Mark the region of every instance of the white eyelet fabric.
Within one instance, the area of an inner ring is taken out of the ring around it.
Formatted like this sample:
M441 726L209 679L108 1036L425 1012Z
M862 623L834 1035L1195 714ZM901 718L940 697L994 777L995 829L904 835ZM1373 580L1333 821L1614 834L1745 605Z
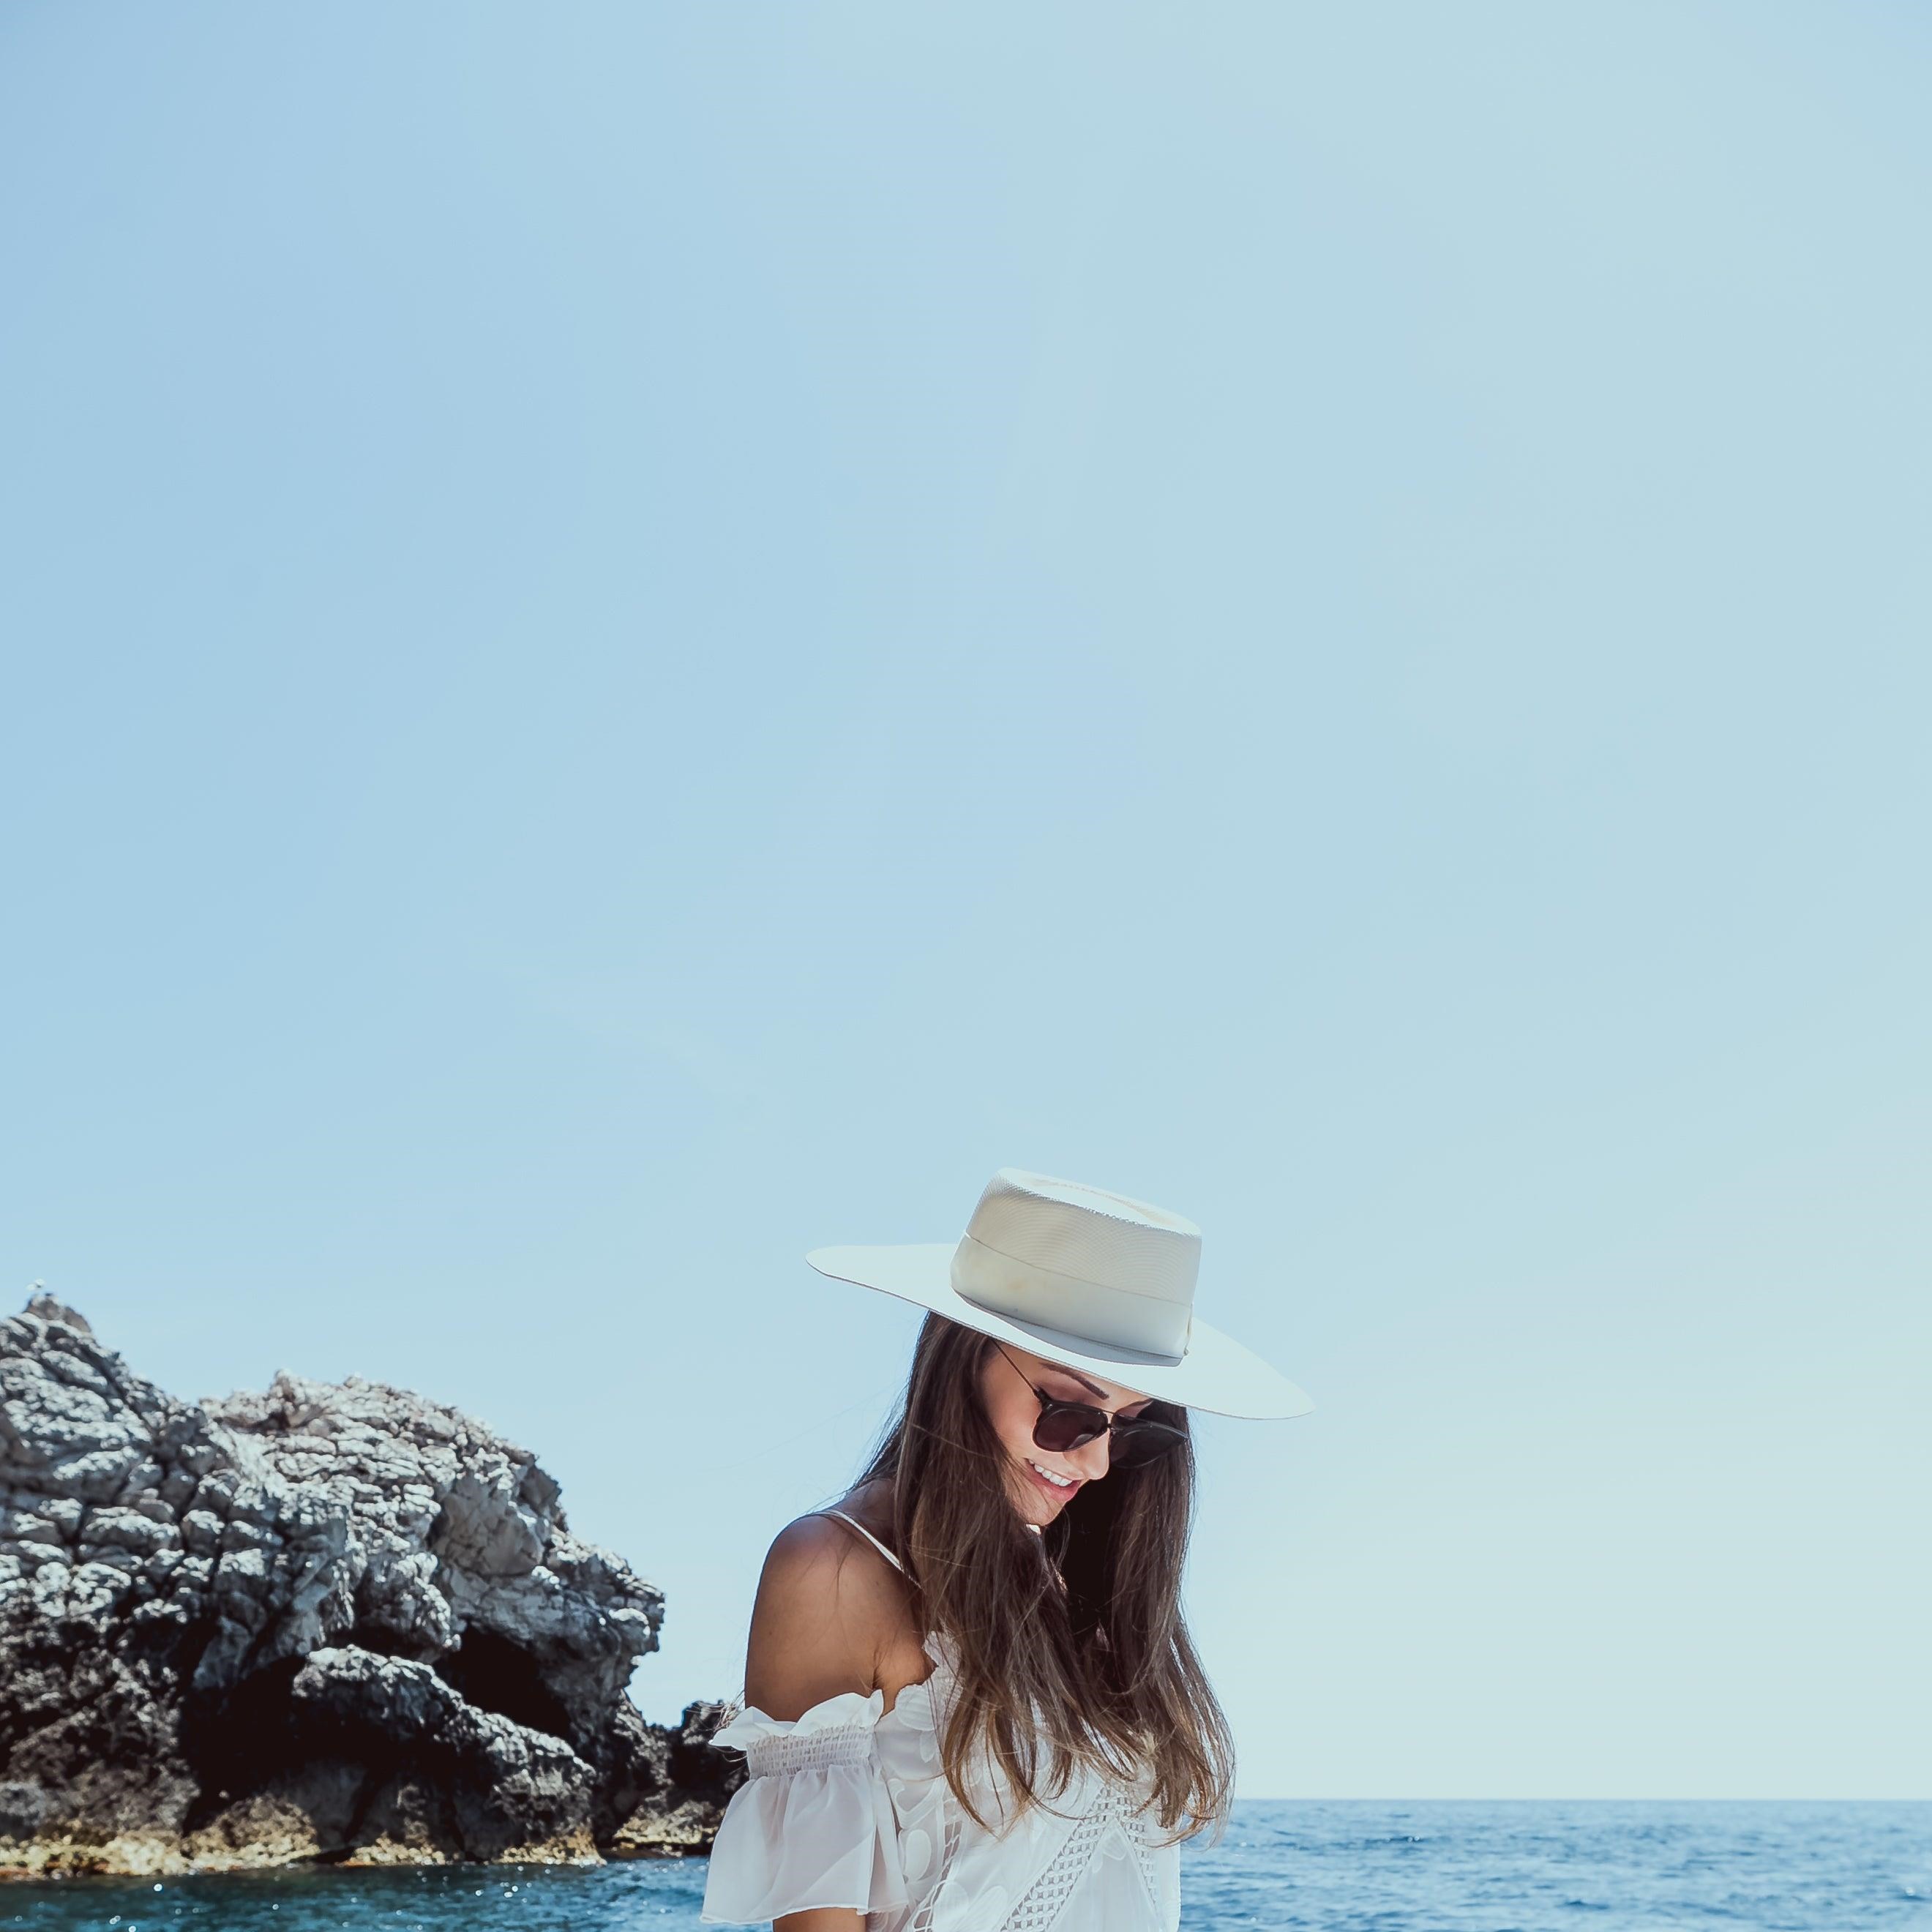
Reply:
M938 1732L951 1677L951 1658L943 1638L927 1640L934 1670L884 1710L883 1692L840 1694L786 1722L749 1706L716 1735L714 1743L745 1750L749 1777L730 1799L713 1844L700 1916L706 1924L755 1924L814 1907L842 1906L862 1912L868 1932L1177 1932L1180 1918L1179 1846L1161 1843L1157 1820L1136 1808L1144 1792L1088 1772L1002 1834L977 1827L956 1803L940 1768ZM989 1766L972 1780L976 1805L997 1826L1013 1808Z

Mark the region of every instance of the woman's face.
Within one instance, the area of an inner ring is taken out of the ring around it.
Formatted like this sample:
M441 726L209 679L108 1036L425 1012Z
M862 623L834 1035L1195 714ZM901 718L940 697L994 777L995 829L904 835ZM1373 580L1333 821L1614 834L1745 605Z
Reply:
M1049 1452L1035 1445L1032 1433L1041 1411L1036 1386L1052 1398L1084 1403L1129 1418L1140 1414L1151 1399L1120 1385L1060 1366L1005 1342L997 1342L987 1351L980 1381L984 1410L1008 1456L1009 1490L1024 1521L1036 1528L1052 1522L1083 1482L1102 1479L1108 1473L1111 1439L1106 1434L1071 1451ZM1060 1486L1048 1477L1072 1478L1070 1486Z

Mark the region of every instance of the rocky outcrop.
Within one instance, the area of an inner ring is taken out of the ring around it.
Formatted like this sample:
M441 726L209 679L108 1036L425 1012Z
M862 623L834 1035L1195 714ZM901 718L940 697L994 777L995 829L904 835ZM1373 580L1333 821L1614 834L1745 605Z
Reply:
M0 1328L0 1868L161 1872L316 1861L362 1863L476 1859L570 1861L706 1849L742 1760L709 1747L723 1707L696 1702L672 1728L646 1724L626 1694L634 1660L657 1647L664 1600L615 1556L569 1534L556 1483L526 1452L455 1410L358 1377L329 1384L279 1374L267 1392L183 1403L132 1374L74 1310L42 1294Z

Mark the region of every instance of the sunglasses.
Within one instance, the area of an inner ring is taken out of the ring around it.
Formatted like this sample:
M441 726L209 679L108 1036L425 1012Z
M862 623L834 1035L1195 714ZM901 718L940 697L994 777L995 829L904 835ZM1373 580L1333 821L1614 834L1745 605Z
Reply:
M1148 1415L1123 1420L1090 1405L1057 1399L1031 1383L1030 1377L996 1340L994 1346L1028 1382L1042 1406L1032 1434L1036 1445L1052 1453L1066 1453L1108 1434L1110 1467L1131 1467L1146 1464L1178 1449L1189 1439L1184 1430Z

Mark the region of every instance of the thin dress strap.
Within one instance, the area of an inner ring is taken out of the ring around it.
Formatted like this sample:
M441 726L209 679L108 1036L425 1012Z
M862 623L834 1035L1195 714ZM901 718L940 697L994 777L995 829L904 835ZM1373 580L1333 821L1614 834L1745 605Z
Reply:
M862 1524L844 1512L836 1509L829 1509L812 1513L836 1516L848 1524L867 1538L892 1565L904 1574L908 1574L898 1558L882 1542Z

